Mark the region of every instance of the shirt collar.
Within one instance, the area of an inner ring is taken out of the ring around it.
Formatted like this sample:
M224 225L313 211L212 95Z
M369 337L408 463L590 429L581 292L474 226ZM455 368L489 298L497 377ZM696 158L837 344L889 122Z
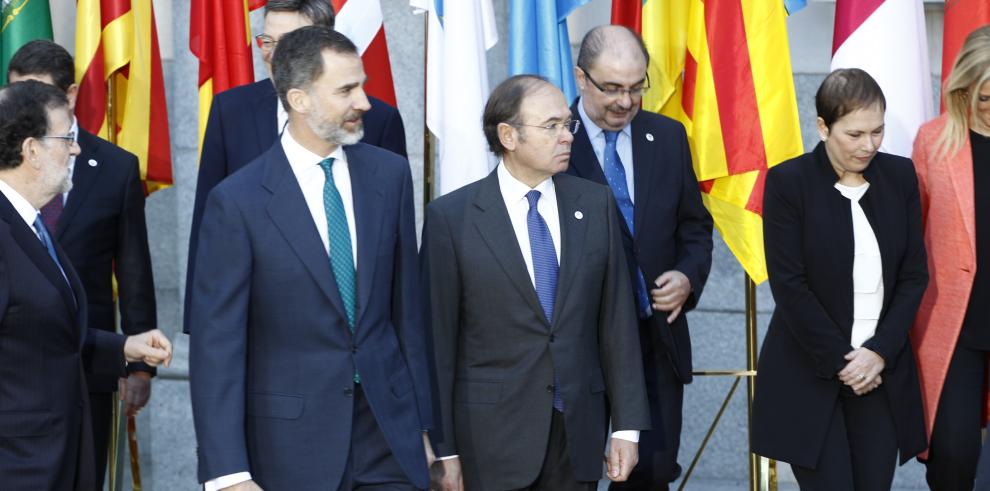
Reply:
M592 119L588 115L583 104L583 98L579 98L577 102L578 112L589 138L589 140L594 141L599 135L603 135L604 130L595 124ZM631 122L619 131L631 139Z
M529 191L534 190L539 191L542 197L555 197L555 190L552 177L543 181L533 188L515 178L505 167L504 161L500 160L497 169L500 190L506 203L515 203L521 200L527 200L526 195Z
M334 158L335 162L341 162L346 164L346 154L343 150L343 146L338 146L332 153L324 157L322 157L310 151L297 142L291 135L291 131L287 130L282 133L281 143L290 165L294 173L298 174L307 170L309 167L317 165L327 158Z
M21 217L29 226L33 226L39 212L30 202L6 182L0 179L0 191L10 202L14 208Z

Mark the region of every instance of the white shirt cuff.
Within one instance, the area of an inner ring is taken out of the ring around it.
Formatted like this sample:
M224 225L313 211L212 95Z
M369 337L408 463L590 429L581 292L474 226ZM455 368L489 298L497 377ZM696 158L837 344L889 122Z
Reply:
M443 456L438 458L437 460L442 461L446 460L450 460L459 458L459 455L450 455L448 456Z
M204 483L205 491L217 491L252 479L250 472L238 472L238 473L222 476Z
M612 433L612 439L616 438L628 441L635 443L638 443L640 435L640 430L620 430Z

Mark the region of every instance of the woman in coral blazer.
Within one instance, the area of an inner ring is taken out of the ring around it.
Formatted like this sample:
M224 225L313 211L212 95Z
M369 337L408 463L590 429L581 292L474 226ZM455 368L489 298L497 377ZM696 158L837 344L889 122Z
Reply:
M990 351L990 188L990 25L970 33L962 47L943 90L946 113L922 126L916 138L912 157L918 177L931 281L922 301L911 336L920 371L920 380L930 441L926 462L928 483L933 490L972 490L981 443L980 429L986 401L986 379L987 355Z

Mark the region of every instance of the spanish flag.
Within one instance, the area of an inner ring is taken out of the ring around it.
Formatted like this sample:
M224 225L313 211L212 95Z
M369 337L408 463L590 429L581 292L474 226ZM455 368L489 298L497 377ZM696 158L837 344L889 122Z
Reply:
M213 96L228 89L241 85L252 83L254 79L249 12L264 5L265 0L192 0L190 16L189 48L199 61L199 116L198 139L200 148L208 119Z
M76 111L79 126L115 143L138 156L145 185L148 193L172 184L171 156L166 102L155 20L151 0L77 0L75 76L79 89Z
M785 21L787 14L782 0L688 0L680 3L657 0L614 0L611 21L640 31L651 55L649 74L652 86L644 99L644 108L677 119L685 125L703 198L722 237L753 281L760 283L767 279L763 243L762 206L765 177L768 168L803 153Z

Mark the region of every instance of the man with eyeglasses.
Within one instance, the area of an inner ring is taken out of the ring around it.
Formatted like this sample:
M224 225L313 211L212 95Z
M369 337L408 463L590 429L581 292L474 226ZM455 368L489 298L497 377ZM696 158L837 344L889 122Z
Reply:
M288 113L279 100L272 79L264 79L254 83L233 88L216 95L213 100L202 144L189 245L185 305L190 305L189 290L194 272L200 225L206 200L210 191L223 179L245 166L275 144L288 123ZM334 28L335 14L330 0L269 0L264 7L264 31L254 38L270 75L272 67L271 60L279 40L286 34L301 27L312 25ZM404 127L399 110L378 99L369 96L370 108L362 114L363 130L362 142L391 151L407 158ZM187 307L184 321L184 332L189 332Z
M568 173L610 186L616 200L633 300L639 319L639 332L653 430L641 434L639 463L626 483L613 483L609 489L663 490L681 474L677 456L680 440L684 384L691 383L692 371L690 339L685 314L696 306L711 267L712 220L702 202L691 160L691 153L683 126L674 120L640 109L642 97L649 86L647 71L650 56L638 35L621 26L602 26L591 30L582 41L575 71L580 97L571 107L573 117L583 122L575 137Z
M518 74L494 88L483 112L483 129L490 148L502 161L488 177L434 200L427 206L421 254L429 292L442 441L436 442L436 453L442 460L434 465L434 486L444 490L595 490L602 473L602 456L610 440L606 461L610 480L623 481L636 463L638 432L650 428L635 313L622 251L619 217L607 187L564 174L579 121L572 119L562 92L541 77ZM608 417L614 433L608 438Z
M145 218L145 199L137 156L78 127L77 119L73 118L71 131L62 143L71 146L78 142L80 154L69 159L69 172L74 185L72 191L58 194L40 210L53 239L65 250L79 275L88 297L88 323L90 327L114 332L116 315L112 278L117 278L121 330L126 334L138 334L157 327L156 300ZM155 368L136 363L128 365L126 378L120 380L112 374L87 374L93 429L97 488L102 489L107 459L107 450L112 424L113 392L119 389L126 402L125 414L134 416L147 404L151 393L151 379L156 373ZM74 62L68 51L51 41L35 40L24 45L12 57L7 71L10 82L34 79L54 86L66 95L70 110L74 110L79 87L74 82Z

